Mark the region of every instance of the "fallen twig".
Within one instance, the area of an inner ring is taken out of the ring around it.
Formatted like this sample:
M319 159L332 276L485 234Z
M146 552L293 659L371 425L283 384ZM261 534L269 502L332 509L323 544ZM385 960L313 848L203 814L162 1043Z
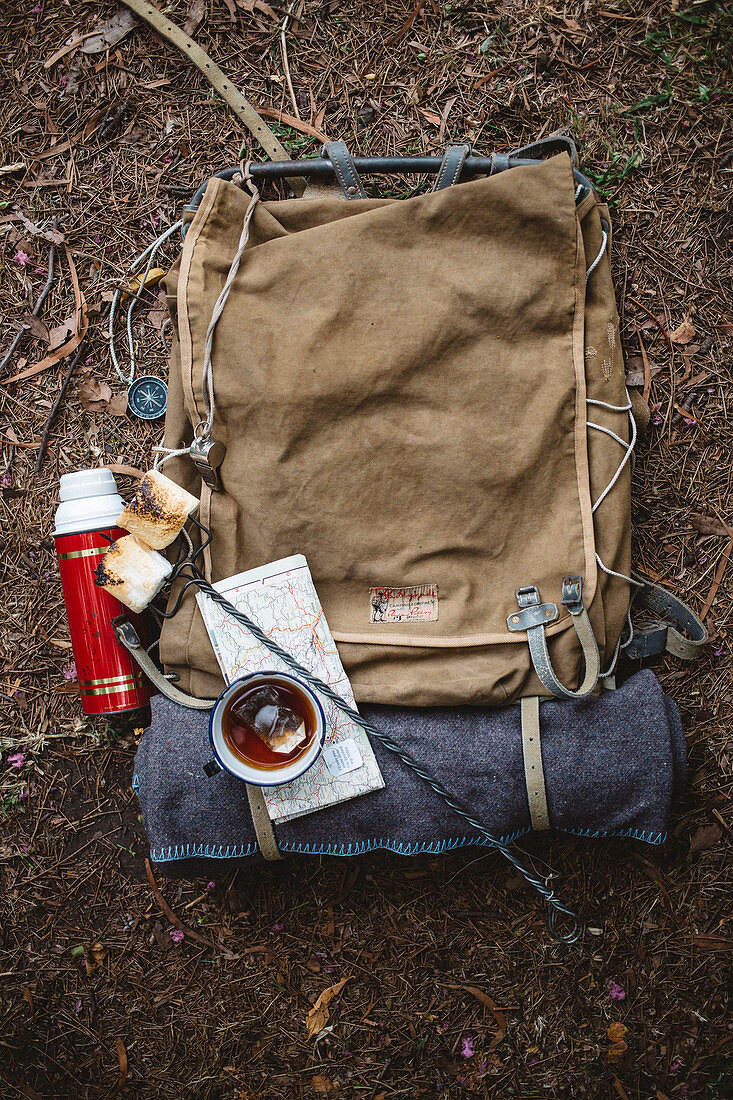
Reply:
M48 437L56 415L71 382L73 375L82 355L84 348L84 338L82 338L64 379L60 390L47 418L42 432L39 449L34 469L34 474L39 472L45 456Z
M166 902L155 881L149 859L145 859L146 872L149 884L157 902L162 911L167 918L174 926L182 931L188 936L203 944L207 947L216 950L216 946L212 941L205 938L184 924L176 915Z
M74 291L76 306L76 332L71 338L49 355L33 366L29 367L5 380L6 385L41 373L60 360L72 353L80 344L88 329L88 319L86 309L86 301L81 291L75 266L68 248L65 249Z
M32 316L36 317L38 316L53 285L55 264L56 245L51 242L49 254L49 260L47 281L40 292L32 311ZM10 348L0 363L0 372L2 372L10 361L22 338L26 330L25 327L21 327L11 344Z
M711 608L721 583L733 549L733 538L731 538L719 561L710 590L699 615L700 619L704 621Z

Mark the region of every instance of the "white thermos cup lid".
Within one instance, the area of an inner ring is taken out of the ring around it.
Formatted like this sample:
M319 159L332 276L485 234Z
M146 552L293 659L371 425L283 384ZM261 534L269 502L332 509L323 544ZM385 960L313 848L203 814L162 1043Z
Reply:
M64 501L96 496L100 496L117 493L117 485L114 477L110 470L103 468L82 470L62 475L60 482L60 500Z
M117 484L111 471L103 468L81 470L63 475L60 480L60 504L56 512L54 536L58 536L114 527L125 505L117 490Z

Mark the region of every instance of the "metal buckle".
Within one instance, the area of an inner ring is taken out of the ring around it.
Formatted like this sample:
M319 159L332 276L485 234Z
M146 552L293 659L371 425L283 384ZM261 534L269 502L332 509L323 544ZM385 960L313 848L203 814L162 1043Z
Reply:
M583 581L581 576L575 575L576 576L565 577L562 583L561 604L566 607L571 615L579 614L583 609Z
M528 630L534 627L548 625L558 618L558 608L552 603L541 604L539 590L534 584L517 589L515 593L519 611L511 614L507 619L507 626L510 632L514 633Z
M112 619L111 623L118 641L122 646L129 646L133 648L141 648L141 642L133 625L125 615L121 615Z
M515 594L518 606L522 608L540 604L540 595L537 586L532 585L522 587L516 590Z

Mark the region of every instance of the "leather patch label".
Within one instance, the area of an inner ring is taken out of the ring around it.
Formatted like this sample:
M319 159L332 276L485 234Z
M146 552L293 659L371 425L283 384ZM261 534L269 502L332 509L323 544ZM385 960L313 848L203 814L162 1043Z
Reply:
M433 622L438 620L438 588L436 584L401 587L370 587L370 623Z

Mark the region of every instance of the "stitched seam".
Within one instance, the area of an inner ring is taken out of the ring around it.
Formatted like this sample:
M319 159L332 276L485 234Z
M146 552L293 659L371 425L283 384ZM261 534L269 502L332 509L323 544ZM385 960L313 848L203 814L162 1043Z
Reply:
M337 844L313 846L294 843L281 845L281 849L292 854L345 856L350 855L361 855L376 848L380 848L404 855L437 854L467 846L493 847L487 839L480 837L462 837L430 842L398 842L389 838L375 838L365 841L356 841L349 844ZM196 858L224 859L231 858L244 858L258 854L258 847L251 845L214 845L201 843L197 844L179 844L158 849L150 847L150 856L153 862L159 863ZM569 828L553 826L556 831L587 838L631 838L656 846L666 842L668 835L667 831L656 831L634 828L610 830L586 828ZM523 828L501 839L501 843L510 843L529 833L531 828Z
M339 163L338 156L335 150L332 147L330 158L347 200L351 197L347 194L347 184L343 172L341 164Z
M585 271L585 254L582 230L573 204L573 213L575 225L575 243L574 302L573 325L571 335L571 357L576 380L575 395L574 449L575 455L576 483L585 567L584 587L587 607L591 607L598 585L598 572L595 556L596 549L594 524L590 501L590 462L587 435L585 405L587 386L585 367L585 316L586 294L584 284L581 288L581 273ZM571 186L574 181L571 168Z
M442 189L442 184L447 162L451 154L450 151L447 151L441 164L435 186L435 191Z
M467 153L465 147L459 149L458 154L458 158L455 164L455 169L452 178L450 182L450 186L455 185L462 169Z
M339 150L338 154L333 146L331 152L331 160L347 199L350 200L354 197L347 194L347 184L351 186L357 187L357 191L363 196L363 190L360 185L357 186L352 174L352 170L345 159L339 162L338 157L344 157L344 151ZM349 178L351 182L348 184Z
M418 648L452 648L475 647L505 643L526 644L526 639L523 633L510 632L463 635L427 635L371 634L333 629L331 633L335 641L347 644L361 644ZM546 628L547 636L552 638L570 628L572 624L571 616L567 615Z
M282 842L279 849L291 854L343 856L360 855L378 848L405 855L436 854L466 846L492 846L486 838L479 836L464 836L432 841L401 841L388 837L376 837L366 840L318 845L298 842ZM229 858L240 858L259 854L258 846L252 844L242 845L182 844L149 849L153 862L166 862L189 858L205 857L218 859ZM500 838L500 843L509 844L532 831L528 826Z

